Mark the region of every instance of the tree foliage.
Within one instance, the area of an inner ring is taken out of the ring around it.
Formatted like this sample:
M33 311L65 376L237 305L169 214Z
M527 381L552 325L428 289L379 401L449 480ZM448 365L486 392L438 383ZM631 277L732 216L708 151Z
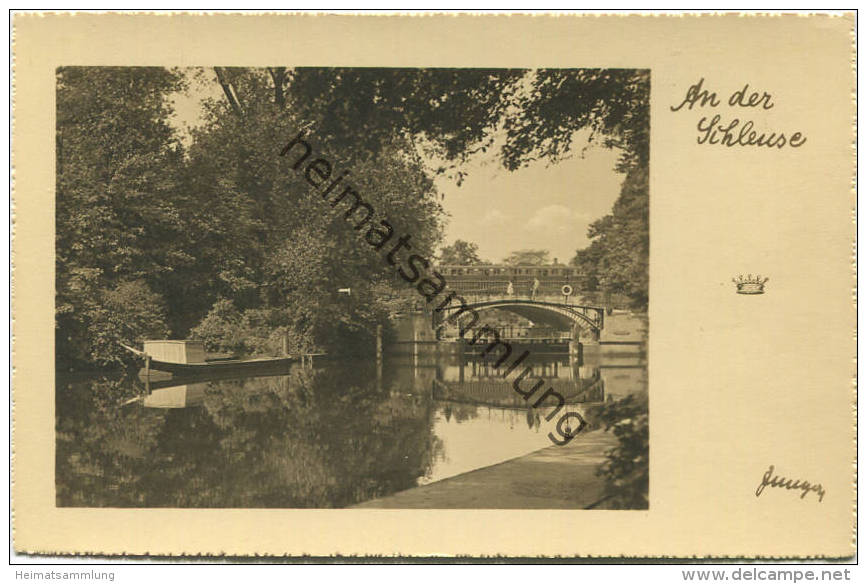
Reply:
M529 92L518 94L516 106L521 115L509 116L505 121L504 127L507 133L507 142L503 149L502 156L505 166L513 169L532 160L545 159L555 163L571 152L575 131L589 129L589 142L599 142L608 148L618 148L621 154L618 169L624 172L636 167L647 167L649 155L649 116L650 70L617 69L540 69L532 73Z
M165 96L182 88L182 78L177 74L160 68L61 68L57 71L57 96L56 297L57 353L64 361L87 361L107 365L121 361L117 341L135 342L145 335L166 333L167 308L164 301L174 290L172 273L185 268L189 259L184 244L186 230L183 219L188 202L180 189L179 170L182 154L168 121L171 110Z
M622 509L646 509L648 505L649 471L649 432L648 399L646 393L631 394L620 400L595 407L590 413L590 417L595 420L594 424L603 425L606 432L611 431L618 440L617 445L606 453L606 461L599 467L597 474L605 478L607 499L605 503L607 508Z
M241 312L260 311L247 316L258 322L264 319L293 333L292 345L309 349L335 347L350 338L360 341L371 340L370 331L388 317L372 290L378 283L393 279L394 269L368 247L339 213L335 213L305 179L303 169L296 171L277 153L306 123L298 114L275 101L274 75L261 70L231 69L219 73L233 101L215 100L206 104L208 122L195 133L186 168L190 189L202 201L194 248L202 250L202 295L210 304L228 300ZM394 135L376 144L376 153L359 151L352 142L337 147L318 130L305 137L319 155L333 162L337 171L349 170L351 183L370 205L389 220L397 233L411 234L413 249L430 257L439 236L440 207L433 184L403 138ZM200 327L194 332L223 347L226 341L210 336ZM342 288L352 289L351 303L337 292ZM282 99L287 101L295 95L285 90Z
M522 249L510 253L510 255L503 259L503 263L510 266L537 266L544 265L549 263L549 251L542 249Z
M637 167L630 170L624 180L620 194L610 214L601 218L590 225L588 232L591 243L587 248L578 251L572 263L581 268L582 288L586 290L622 294L628 297L636 309L646 310L648 301L649 271L649 223L648 175L646 167Z
M428 69L297 68L287 75L292 104L318 131L338 141L352 138L362 151L375 151L378 144L396 130L426 141L446 160L461 162L478 152L494 148L499 136L506 140L498 153L503 165L512 171L535 160L558 161L571 152L576 131L590 129L589 140L621 151L620 170L647 164L649 139L649 71L629 69Z
M440 257L439 262L444 265L477 265L483 263L478 254L478 246L477 244L458 239L451 244L443 247L440 251Z

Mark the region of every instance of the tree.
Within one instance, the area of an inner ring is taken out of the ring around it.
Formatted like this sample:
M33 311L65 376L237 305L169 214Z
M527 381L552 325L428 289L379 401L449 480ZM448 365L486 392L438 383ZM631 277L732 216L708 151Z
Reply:
M477 265L483 263L478 254L478 246L477 244L458 239L453 244L445 246L441 249L439 263L446 265Z
M364 231L355 230L307 182L303 170L295 172L289 159L279 156L280 150L306 123L291 105L297 99L286 71L254 69L218 68L215 74L227 98L206 103L207 123L195 133L187 166L188 188L200 201L193 248L202 250L199 281L206 282L202 292L214 308L193 332L215 347L239 346L268 354L281 346L272 333L277 329L290 335L293 348L371 347L370 336L376 324L385 324L388 315L383 299L372 290L382 282L395 280L395 269L363 242ZM305 136L319 156L327 157L337 173L348 170L349 182L380 215L386 214L396 233L412 235L412 251L430 258L440 235L440 208L433 183L404 135L381 136L375 152L362 150L351 143L335 145L319 131ZM232 315L223 302L229 301L240 313L224 323L221 315ZM350 298L337 294L340 287L353 290ZM224 331L238 331L234 338Z
M624 172L636 167L646 167L649 159L649 120L650 70L624 69L540 69L534 71L530 79L530 90L516 94L516 108L521 114L507 117L503 123L508 137L501 156L506 167L512 169L533 160L544 159L554 162L570 154L574 133L580 129L590 129L588 141L600 143L606 147L619 149L621 154L617 170Z
M164 299L173 292L171 272L183 269L189 259L184 245L186 197L178 188L182 154L168 121L171 111L166 95L183 87L181 76L162 68L64 67L57 70L57 92L56 291L57 358L60 363L88 362L106 365L122 361L117 341L133 342L145 336L165 334L168 315ZM131 305L118 308L126 300Z
M646 310L648 299L649 273L648 177L646 167L637 167L630 170L623 183L620 195L614 205L611 213L591 224L588 231L591 244L585 249L578 251L572 263L581 268L582 287L587 290L622 294L629 297L635 309Z
M318 134L369 152L399 131L422 141L437 155L456 164L492 147L504 129L505 142L499 153L503 166L512 170L536 160L557 161L570 153L575 132L590 129L589 140L621 151L620 170L643 165L648 161L650 71L631 69L458 69L296 68L287 73L290 109L314 126Z
M549 251L541 249L523 249L521 250L513 251L510 255L503 259L503 263L510 266L536 266L548 264Z

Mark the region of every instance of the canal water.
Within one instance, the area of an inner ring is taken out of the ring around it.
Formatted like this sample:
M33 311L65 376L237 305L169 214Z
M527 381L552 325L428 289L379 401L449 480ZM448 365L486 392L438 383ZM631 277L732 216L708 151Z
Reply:
M58 506L115 507L325 508L344 507L502 462L553 445L547 434L555 430L556 418L546 421L547 408L532 409L486 361L445 356L387 358L381 368L368 361L323 361L311 367L294 366L284 375L179 384L171 381L146 384L136 376L59 378L56 393L56 499ZM568 355L535 355L523 363L567 399L565 410L583 413L588 407L646 390L646 368L642 355L597 359L595 363L579 363Z

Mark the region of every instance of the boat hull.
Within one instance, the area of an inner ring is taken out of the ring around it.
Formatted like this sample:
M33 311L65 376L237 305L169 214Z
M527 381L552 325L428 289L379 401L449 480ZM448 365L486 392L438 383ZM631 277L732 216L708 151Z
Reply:
M255 359L234 361L230 360L200 363L172 363L151 359L149 363L150 370L166 372L171 373L176 376L185 376L202 375L214 373L221 374L229 374L249 372L270 371L289 368L292 364L300 361L299 357L287 357L283 358L263 359Z
M241 371L237 372L228 371L220 372L211 371L200 373L175 375L170 373L158 371L151 371L149 376L145 376L143 368L140 372L140 380L147 384L146 389L155 390L183 385L242 379L247 378L281 377L289 374L288 367L271 369L261 369L250 372Z

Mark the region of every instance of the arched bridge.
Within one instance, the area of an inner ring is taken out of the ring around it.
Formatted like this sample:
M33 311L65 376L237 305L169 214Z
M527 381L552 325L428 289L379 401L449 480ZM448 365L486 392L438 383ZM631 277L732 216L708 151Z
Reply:
M488 296L466 299L462 302L453 301L434 315L434 327L437 328L450 321L460 326L483 326L484 322L483 311L495 309L507 310L531 321L558 330L564 331L583 332L582 336L589 334L594 339L598 340L604 326L605 308L573 304L561 296L559 301L546 298L516 298L512 297L494 298ZM473 325L467 322L475 314L479 321Z

